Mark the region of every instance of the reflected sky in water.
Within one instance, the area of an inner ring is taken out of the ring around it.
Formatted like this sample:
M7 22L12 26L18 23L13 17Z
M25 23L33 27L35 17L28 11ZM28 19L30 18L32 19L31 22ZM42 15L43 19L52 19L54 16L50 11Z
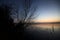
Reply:
M56 32L58 30L60 29L60 24L34 24L30 26L26 29L38 30L36 29L45 30L52 30L52 26Z

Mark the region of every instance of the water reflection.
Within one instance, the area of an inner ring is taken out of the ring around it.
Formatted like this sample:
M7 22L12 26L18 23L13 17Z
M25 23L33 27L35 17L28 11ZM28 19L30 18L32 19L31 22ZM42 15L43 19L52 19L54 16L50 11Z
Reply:
M35 39L40 39L41 40L42 37L42 40L46 40L44 39L49 40L47 39L51 40L55 40L56 39L57 40L59 38L60 40L60 24L33 24L30 26L26 28L28 29L27 32L31 37L29 37L30 39L33 35L34 39L37 38Z
M60 24L33 24L29 27L27 28L30 29L42 29L42 30L46 29L46 30L50 29L50 30L54 29L55 31L60 29Z

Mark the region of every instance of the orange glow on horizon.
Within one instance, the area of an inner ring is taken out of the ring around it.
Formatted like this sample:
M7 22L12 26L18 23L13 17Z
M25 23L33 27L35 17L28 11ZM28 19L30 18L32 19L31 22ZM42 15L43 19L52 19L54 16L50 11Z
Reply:
M32 20L35 22L60 22L58 19L53 19L55 20L51 19L47 19L43 20Z

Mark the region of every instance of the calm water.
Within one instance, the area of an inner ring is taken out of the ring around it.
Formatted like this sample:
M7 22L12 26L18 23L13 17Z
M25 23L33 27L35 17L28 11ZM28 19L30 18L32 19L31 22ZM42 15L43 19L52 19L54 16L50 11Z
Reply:
M60 24L32 24L31 26L26 29L35 29L33 30L40 29L44 30L48 29L53 30L51 29L58 30L60 29Z
M29 40L30 38L31 40L31 38L35 40L37 39L42 40L56 40L60 39L60 24L32 24L31 26L27 27L27 34L25 34L29 36L27 36ZM54 30L54 31L51 30L55 29Z

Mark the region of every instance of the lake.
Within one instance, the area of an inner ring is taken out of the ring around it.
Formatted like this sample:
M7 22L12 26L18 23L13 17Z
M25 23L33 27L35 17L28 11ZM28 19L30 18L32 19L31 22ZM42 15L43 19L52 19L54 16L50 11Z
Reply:
M38 29L43 30L50 30L54 29L56 31L60 29L60 24L32 24L31 26L27 27L27 29L36 30Z
M27 27L27 29L26 32L27 30L25 37L27 38L25 39L32 40L56 40L60 39L60 24L32 24L31 26ZM27 35L27 36L26 37L26 35Z

